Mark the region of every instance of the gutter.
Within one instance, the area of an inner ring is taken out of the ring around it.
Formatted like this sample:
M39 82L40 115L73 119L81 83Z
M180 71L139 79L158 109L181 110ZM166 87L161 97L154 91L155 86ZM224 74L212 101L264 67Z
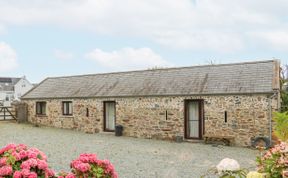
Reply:
M277 92L273 92L275 93L271 95L268 99L269 114L269 126L270 124L269 129L269 135L270 147L272 144L272 100L276 95L277 97L278 92L276 91Z
M112 98L124 98L143 97L191 97L189 96L193 97L197 96L201 97L208 96L218 96L235 95L239 96L240 95L248 96L255 95L267 95L271 94L272 95L276 92L270 91L266 92L259 92L241 93L242 92L236 93L201 93L183 94L170 94L148 95L120 95L94 96L73 96L55 97L26 97L25 98L26 94L20 98L22 99L20 100L39 100L60 99L92 99Z

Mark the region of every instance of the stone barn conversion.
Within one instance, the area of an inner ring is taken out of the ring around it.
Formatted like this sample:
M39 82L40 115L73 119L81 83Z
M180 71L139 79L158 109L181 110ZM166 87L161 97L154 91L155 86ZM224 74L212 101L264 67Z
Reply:
M202 140L206 135L218 137L233 137L236 146L246 146L251 144L251 139L260 136L271 138L271 114L280 107L279 102L279 62L274 60L242 63L198 66L122 72L47 78L21 98L28 106L28 122L41 125L80 130L88 133L107 132L113 132L116 124L123 125L125 136L160 139L173 139L181 137L188 140Z

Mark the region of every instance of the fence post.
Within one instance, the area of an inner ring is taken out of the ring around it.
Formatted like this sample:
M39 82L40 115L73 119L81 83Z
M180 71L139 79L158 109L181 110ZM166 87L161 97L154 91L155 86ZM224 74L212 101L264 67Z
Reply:
M4 120L6 120L6 108L4 108Z

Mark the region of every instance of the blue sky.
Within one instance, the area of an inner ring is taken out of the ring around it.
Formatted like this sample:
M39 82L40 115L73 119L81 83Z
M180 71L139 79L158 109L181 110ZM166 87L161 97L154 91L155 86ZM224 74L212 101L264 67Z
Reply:
M0 76L8 76L19 77L25 75L32 83L37 83L47 77L69 75L145 69L153 67L189 66L193 65L208 64L211 60L215 63L225 63L272 59L280 59L283 64L288 62L288 0L282 0L189 0L93 0L54 0L50 1L44 0L0 0Z

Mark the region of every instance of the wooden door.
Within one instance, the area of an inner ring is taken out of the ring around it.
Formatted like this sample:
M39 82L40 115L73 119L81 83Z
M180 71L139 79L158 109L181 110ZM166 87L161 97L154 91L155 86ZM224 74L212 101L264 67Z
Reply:
M202 139L203 131L203 126L202 128L203 120L203 112L202 107L203 109L202 102L203 104L202 100L186 100L185 103L185 137L189 139Z
M115 129L116 113L115 115L116 111L115 113L116 109L115 106L116 106L114 101L107 101L105 102L104 103L104 131L114 131Z

